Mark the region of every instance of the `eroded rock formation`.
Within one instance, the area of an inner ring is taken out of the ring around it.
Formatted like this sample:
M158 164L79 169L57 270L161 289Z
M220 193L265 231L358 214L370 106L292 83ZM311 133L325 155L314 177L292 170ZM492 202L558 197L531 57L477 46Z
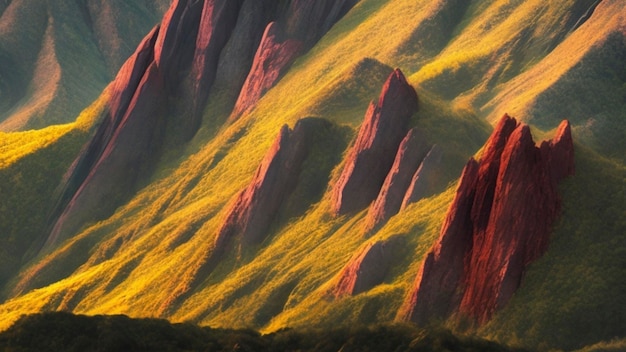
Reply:
M128 59L109 88L110 97L107 112L95 134L67 173L65 187L56 207L53 217L56 221L46 242L48 246L63 240L65 235L77 230L84 222L91 219L96 214L101 214L112 211L126 192L130 192L141 172L146 171L150 159L142 154L146 150L159 150L159 137L162 133L163 121L159 103L163 98L162 81L154 60L154 44L159 32L159 27L155 27L142 42L135 53Z
M221 88L231 90L219 93L234 96L239 95L244 84L249 89L240 95L247 97L245 107L251 107L263 93L274 85L295 58L310 48L338 20L351 8L355 1L334 1L293 0L282 3L271 0L174 0L159 26L146 37L133 55L124 65L108 90L110 95L106 115L91 141L87 145L68 173L62 194L51 219L51 233L45 243L52 245L75 232L86 222L107 216L126 198L132 195L139 180L147 177L159 159L163 145L178 145L189 140L200 126L204 109L216 79L233 80L228 84L222 84ZM306 17L308 21L297 20Z
M241 91L235 107L234 116L237 116L254 105L266 91L274 85L299 54L303 46L301 42L292 39L288 39L276 23L272 22L267 26L260 45L255 57L253 65Z
M275 21L271 22L266 26L263 37L255 55L250 71L238 97L231 119L235 119L255 104L266 92L269 88L273 87L291 65L296 58L309 49L343 16L356 4L357 0L292 0L285 9L278 7Z
M414 175L407 190L401 205L401 210L407 207L407 206L433 194L441 176L441 162L443 155L443 150L437 145L433 145L424 158Z
M561 202L557 187L559 181L574 173L573 145L569 123L563 120L552 141L545 141L537 148L527 126L506 115L500 121L487 143L480 161L470 160L463 171L456 194L443 225L440 238L426 258L411 291L399 313L399 318L423 324L433 319L444 319L455 313L470 317L479 323L484 323L499 309L506 304L520 285L526 267L541 256L547 248L551 228L560 211Z
M303 163L313 143L312 138L316 130L331 124L324 120L311 118L299 120L292 131L285 125L281 130L279 135L263 160L251 182L244 190L240 192L231 206L226 219L218 232L216 243L216 248L220 251L234 236L240 236L243 244L257 244L263 241L281 206L289 196L297 184Z
M404 236L397 235L385 240L369 244L363 251L354 256L342 271L339 280L332 293L335 297L340 297L346 295L355 295L369 290L382 283L393 262L397 257L397 252L403 244L405 240Z
M417 111L418 99L416 92L407 81L400 70L396 68L384 85L377 104L371 102L354 144L348 154L346 163L332 193L332 210L334 214L340 215L360 210L368 206L378 195L387 175L392 167L399 146L406 134L411 116Z
M397 214L401 207L407 191L414 175L424 159L430 148L425 139L417 129L411 129L400 145L397 152L394 163L385 180L378 196L375 201L369 209L366 219L365 230L367 232L378 227L388 220L393 215Z

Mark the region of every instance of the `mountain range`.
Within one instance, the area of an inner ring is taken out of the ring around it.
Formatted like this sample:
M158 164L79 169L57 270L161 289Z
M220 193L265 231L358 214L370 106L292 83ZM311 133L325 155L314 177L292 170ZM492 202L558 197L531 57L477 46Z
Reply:
M421 327L438 326L516 347L544 350L618 350L626 348L626 211L626 3L620 0L515 1L511 0L224 0L120 1L0 0L0 302L0 331L8 328L23 314L57 311L164 319L225 328L252 328L267 334L287 328L312 328L409 322Z

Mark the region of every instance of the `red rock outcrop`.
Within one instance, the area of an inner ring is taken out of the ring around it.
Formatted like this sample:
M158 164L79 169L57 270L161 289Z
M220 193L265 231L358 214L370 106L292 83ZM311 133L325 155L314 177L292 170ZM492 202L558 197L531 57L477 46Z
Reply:
M401 143L399 147L393 164L385 180L378 196L375 201L369 209L364 230L368 232L378 227L386 222L389 218L398 213L414 175L424 159L429 150L430 146L426 143L424 137L415 129L411 129Z
M292 0L283 14L281 8L276 9L278 13L275 20L267 25L262 39L255 56L252 66L236 102L231 118L232 121L249 109L281 78L297 57L312 47L336 22L348 12L357 1L353 0Z
M558 182L574 172L573 145L569 123L563 120L551 142L543 142L540 147L535 146L528 127L505 115L500 121L486 145L480 161L470 160L463 172L456 194L443 225L440 238L427 257L416 279L414 286L399 313L399 318L424 324L433 319L446 318L455 313L471 317L478 323L484 323L499 309L506 304L520 285L526 267L541 256L547 248L551 228L560 211L560 199L557 187Z
M200 22L205 0L174 0L165 14L161 24L161 30L154 47L155 61L163 77L168 90L173 94L179 87L185 73L187 73L196 49L196 39L198 35ZM206 2L214 2L213 0L209 0Z
M441 178L441 172L440 168L443 155L443 150L437 145L433 145L415 173L407 190L400 209L405 209L408 205L416 202L435 193L436 186Z
M153 61L146 71L121 121L99 157L80 186L67 205L55 225L46 243L47 247L62 240L64 235L71 233L77 229L96 214L113 211L121 199L125 199L135 186L137 179L151 169L154 155L146 155L145 151L159 151L165 124L161 102L164 96L164 87L156 64Z
M229 88L239 92L242 86L254 97L246 101L249 106L277 81L302 48L296 39L281 36L282 30L267 21L279 18L285 29L290 17L302 13L305 5L312 1L291 1L282 5L272 0L174 0L159 26L150 33L123 67L108 89L110 95L107 114L91 140L68 172L61 197L51 218L51 231L47 244L57 243L63 232L70 234L88 221L109 215L121 201L132 194L139 179L147 177L159 158L163 144L176 145L188 141L200 126L204 107L220 68L237 72L239 76ZM329 13L320 12L315 15L335 23L349 8L342 0L340 9L328 8ZM329 29L316 28L312 22L308 25L300 25L296 37L309 33L315 33L315 41ZM251 58L240 58L240 54L257 52L256 61ZM223 53L229 42L232 46L227 53ZM261 32L267 28L262 41ZM249 77L244 85L243 77ZM167 115L176 116L168 120ZM224 60L232 61L220 64Z
M332 210L334 214L339 215L361 210L369 205L377 196L393 164L399 145L406 134L411 116L417 111L418 99L416 92L407 81L400 70L396 68L384 85L377 104L371 103L368 110L355 142L348 154L344 168L332 192Z
M332 291L332 296L339 297L346 295L355 295L369 290L382 283L394 260L397 256L398 251L405 241L404 237L398 235L385 240L369 244L365 249L352 258L342 271L338 282Z
M53 228L46 243L50 245L57 242L63 231L71 232L92 214L98 212L92 207L97 206L98 211L111 211L103 204L94 203L90 207L86 204L76 207L76 200L81 197L82 191L92 179L107 150L112 150L115 135L119 133L120 127L128 118L129 110L135 110L138 103L137 90L153 89L147 86L158 80L156 76L155 67L152 67L152 76L149 80L145 80L146 73L153 63L154 57L154 44L159 32L158 25L144 39L133 54L121 68L116 78L108 89L110 96L107 111L99 128L68 171L65 177L64 189L56 205L52 217L55 221ZM105 195L111 189L101 188ZM151 110L159 104L153 104L153 107L147 107ZM122 173L128 170L115 170ZM76 213L84 213L80 216L75 216ZM161 94L154 91L155 96ZM154 88L159 89L160 84Z
M272 22L276 17L278 2L267 1L244 1L239 11L237 23L221 53L216 71L214 86L210 91L220 95L220 101L224 101L225 109L233 109L253 65L253 61L257 52L268 23ZM203 107L202 96L198 96L198 106Z
M192 109L187 133L189 139L199 127L206 100L215 80L221 54L237 25L237 20L243 0L213 0L215 1L205 1L197 39L195 45L195 50L190 77L192 88Z
M231 206L225 221L218 232L216 243L216 247L219 251L236 236L240 236L243 245L257 244L263 241L281 206L293 191L297 184L303 163L313 142L311 138L317 129L330 123L319 119L303 119L298 121L292 131L285 125L281 130L279 135L261 163L249 185L237 195L236 199Z
M240 115L255 104L265 92L275 84L285 71L298 56L303 47L302 43L296 40L286 38L279 27L275 22L271 22L266 29L255 57L253 65L245 82L235 106L234 116Z

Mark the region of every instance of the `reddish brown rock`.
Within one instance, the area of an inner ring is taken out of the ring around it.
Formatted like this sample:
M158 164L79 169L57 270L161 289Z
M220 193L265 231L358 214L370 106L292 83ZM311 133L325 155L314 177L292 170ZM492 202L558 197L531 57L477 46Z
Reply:
M264 34L253 61L252 67L240 92L231 117L232 121L252 107L270 88L274 86L295 60L300 55L309 49L342 17L356 4L356 0L293 0L288 3L286 10L279 3L275 9L275 20L267 25Z
M474 159L470 159L462 173L454 200L450 206L443 224L440 238L432 250L428 253L409 294L398 313L398 319L405 321L411 321L421 324L425 324L432 319L439 319L449 316L460 303L462 296L461 286L465 266L464 257L471 250L472 242L472 223L469 215L474 197L479 165Z
M349 153L343 170L333 190L332 197L332 210L334 214L339 215L361 210L369 205L377 196L394 161L398 147L406 134L411 116L417 111L418 101L417 94L407 81L400 70L396 69L390 76L383 87L379 100L377 104L371 103L369 107L354 144Z
M247 78L242 88L234 110L234 116L239 115L254 105L267 90L272 87L300 53L302 48L302 43L296 40L286 38L279 27L275 22L271 22L266 29L254 59L253 65Z
M150 176L150 171L159 160L162 144L177 145L190 139L200 126L204 105L216 78L218 68L237 71L239 76L230 87L237 91L244 86L241 96L242 106L249 107L278 80L298 54L302 52L300 42L283 34L283 29L271 24L265 28L269 20L279 18L287 24L289 8L299 8L295 1L282 5L275 1L264 0L173 0L161 24L148 35L125 65L109 88L110 98L108 106L109 110L94 136L68 173L62 194L51 219L52 232L47 244L57 243L62 234L75 231L86 222L107 216L125 198L131 195L138 180ZM340 9L326 14L334 22L348 9L343 4ZM311 24L301 28L306 34L314 30L320 37L324 32ZM240 58L240 53L257 53L254 63L252 59ZM229 52L223 53L229 42L232 46ZM220 59L232 61L220 65ZM165 119L167 114L177 119ZM223 73L223 77L229 77L228 73ZM111 196L102 198L107 193Z
M286 200L297 185L302 165L307 156L312 143L311 137L315 130L329 123L319 119L303 119L298 122L292 131L285 125L256 172L251 182L243 191L239 193L229 210L225 221L218 232L216 243L216 247L219 251L236 236L240 236L243 244L257 244L263 241L281 206Z
M413 176L421 164L429 150L429 146L425 141L423 136L415 129L411 129L401 143L399 147L393 164L385 180L378 196L375 201L369 209L368 214L366 218L365 231L368 232L377 228L383 224L400 210L402 202L409 187Z
M174 0L165 14L161 24L161 30L154 47L155 61L163 77L165 83L171 93L175 93L181 82L188 71L196 49L196 41L205 0ZM206 0L211 3L214 0Z
M415 173L408 188L401 205L401 210L407 207L407 206L433 194L435 194L435 190L441 178L441 160L443 156L443 150L437 145L433 145Z
M135 92L148 67L152 62L154 58L154 46L159 33L160 26L156 26L143 40L139 45L134 54L124 63L110 87L109 113L107 119L109 125L107 129L111 130L115 128L126 111Z
M67 226L66 223L78 209L71 210L69 204L76 196L80 188L84 188L91 174L101 160L106 149L110 148L113 139L128 112L137 90L154 58L153 49L159 30L158 25L143 40L135 52L122 67L116 78L108 88L110 96L106 114L100 126L92 138L82 151L66 174L62 193L57 203L52 218L57 221L53 226L53 230L47 242L49 244L56 243L62 228L73 229L75 226ZM102 211L111 211L103 206ZM89 217L81 217L81 220L85 220ZM134 104L137 105L136 98ZM99 212L94 211L94 215ZM70 222L78 222L74 220Z
M332 296L339 297L346 295L355 295L369 290L382 283L394 260L397 256L397 253L405 241L404 237L398 235L385 240L369 244L365 249L352 258L342 271L338 282L332 292Z
M163 84L156 64L153 62L147 69L124 115L98 159L93 164L88 174L67 205L54 226L46 242L46 246L53 245L63 240L66 235L71 234L96 215L108 214L114 210L122 199L126 199L129 193L133 191L137 181L141 176L148 173L160 148L165 123L163 118L162 107L159 102L163 101L164 91ZM152 150L152 155L145 153Z
M542 143L540 148L536 147L528 127L505 115L488 141L479 164L472 161L466 166L455 197L443 226L440 238L432 251L428 254L411 292L399 314L400 318L426 324L429 320L445 318L457 312L470 317L479 323L484 323L499 309L506 304L520 285L526 267L541 256L547 248L551 228L560 211L560 199L557 187L558 181L574 172L573 161L573 146L568 121L563 121L552 141Z
M199 127L201 120L203 109L216 77L219 60L223 50L230 38L237 24L237 20L243 0L209 0L204 3L198 36L195 45L195 50L190 77L193 86L191 94L192 102L192 109L188 129L185 133L189 139Z
M237 21L230 38L220 54L214 85L211 94L220 94L220 101L224 101L225 108L232 111L252 66L256 54L267 26L276 16L278 2L272 1L246 0L241 7Z

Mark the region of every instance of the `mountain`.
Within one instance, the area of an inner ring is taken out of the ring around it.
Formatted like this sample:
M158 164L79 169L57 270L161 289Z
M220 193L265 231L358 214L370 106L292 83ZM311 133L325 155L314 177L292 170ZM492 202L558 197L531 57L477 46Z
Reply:
M5 0L0 5L0 56L2 63L0 70L0 131L25 130L73 121L79 113L97 98L148 29L160 18L168 4L167 0L147 1L110 1L90 0L68 1Z
M0 281L3 302L0 306L0 327L7 328L23 314L65 310L81 314L120 314L228 328L252 328L268 333L287 328L323 328L399 321L445 328L515 346L536 349L624 348L626 338L625 236L624 200L626 175L624 136L626 69L626 6L621 0L517 1L370 0L344 1L174 0L157 24L131 30L137 44L124 63L107 58L93 60L70 47L58 47L68 58L112 68L110 76L99 81L67 69L69 82L97 87L91 105L67 120L55 120L53 112L43 114L38 130L0 133ZM161 11L140 1L120 3L141 10L124 12L130 17ZM0 59L31 54L9 47ZM112 22L103 10L90 23ZM27 1L13 1L4 8L2 18L14 7ZM87 40L109 37L77 31ZM112 15L122 26L125 17Z

